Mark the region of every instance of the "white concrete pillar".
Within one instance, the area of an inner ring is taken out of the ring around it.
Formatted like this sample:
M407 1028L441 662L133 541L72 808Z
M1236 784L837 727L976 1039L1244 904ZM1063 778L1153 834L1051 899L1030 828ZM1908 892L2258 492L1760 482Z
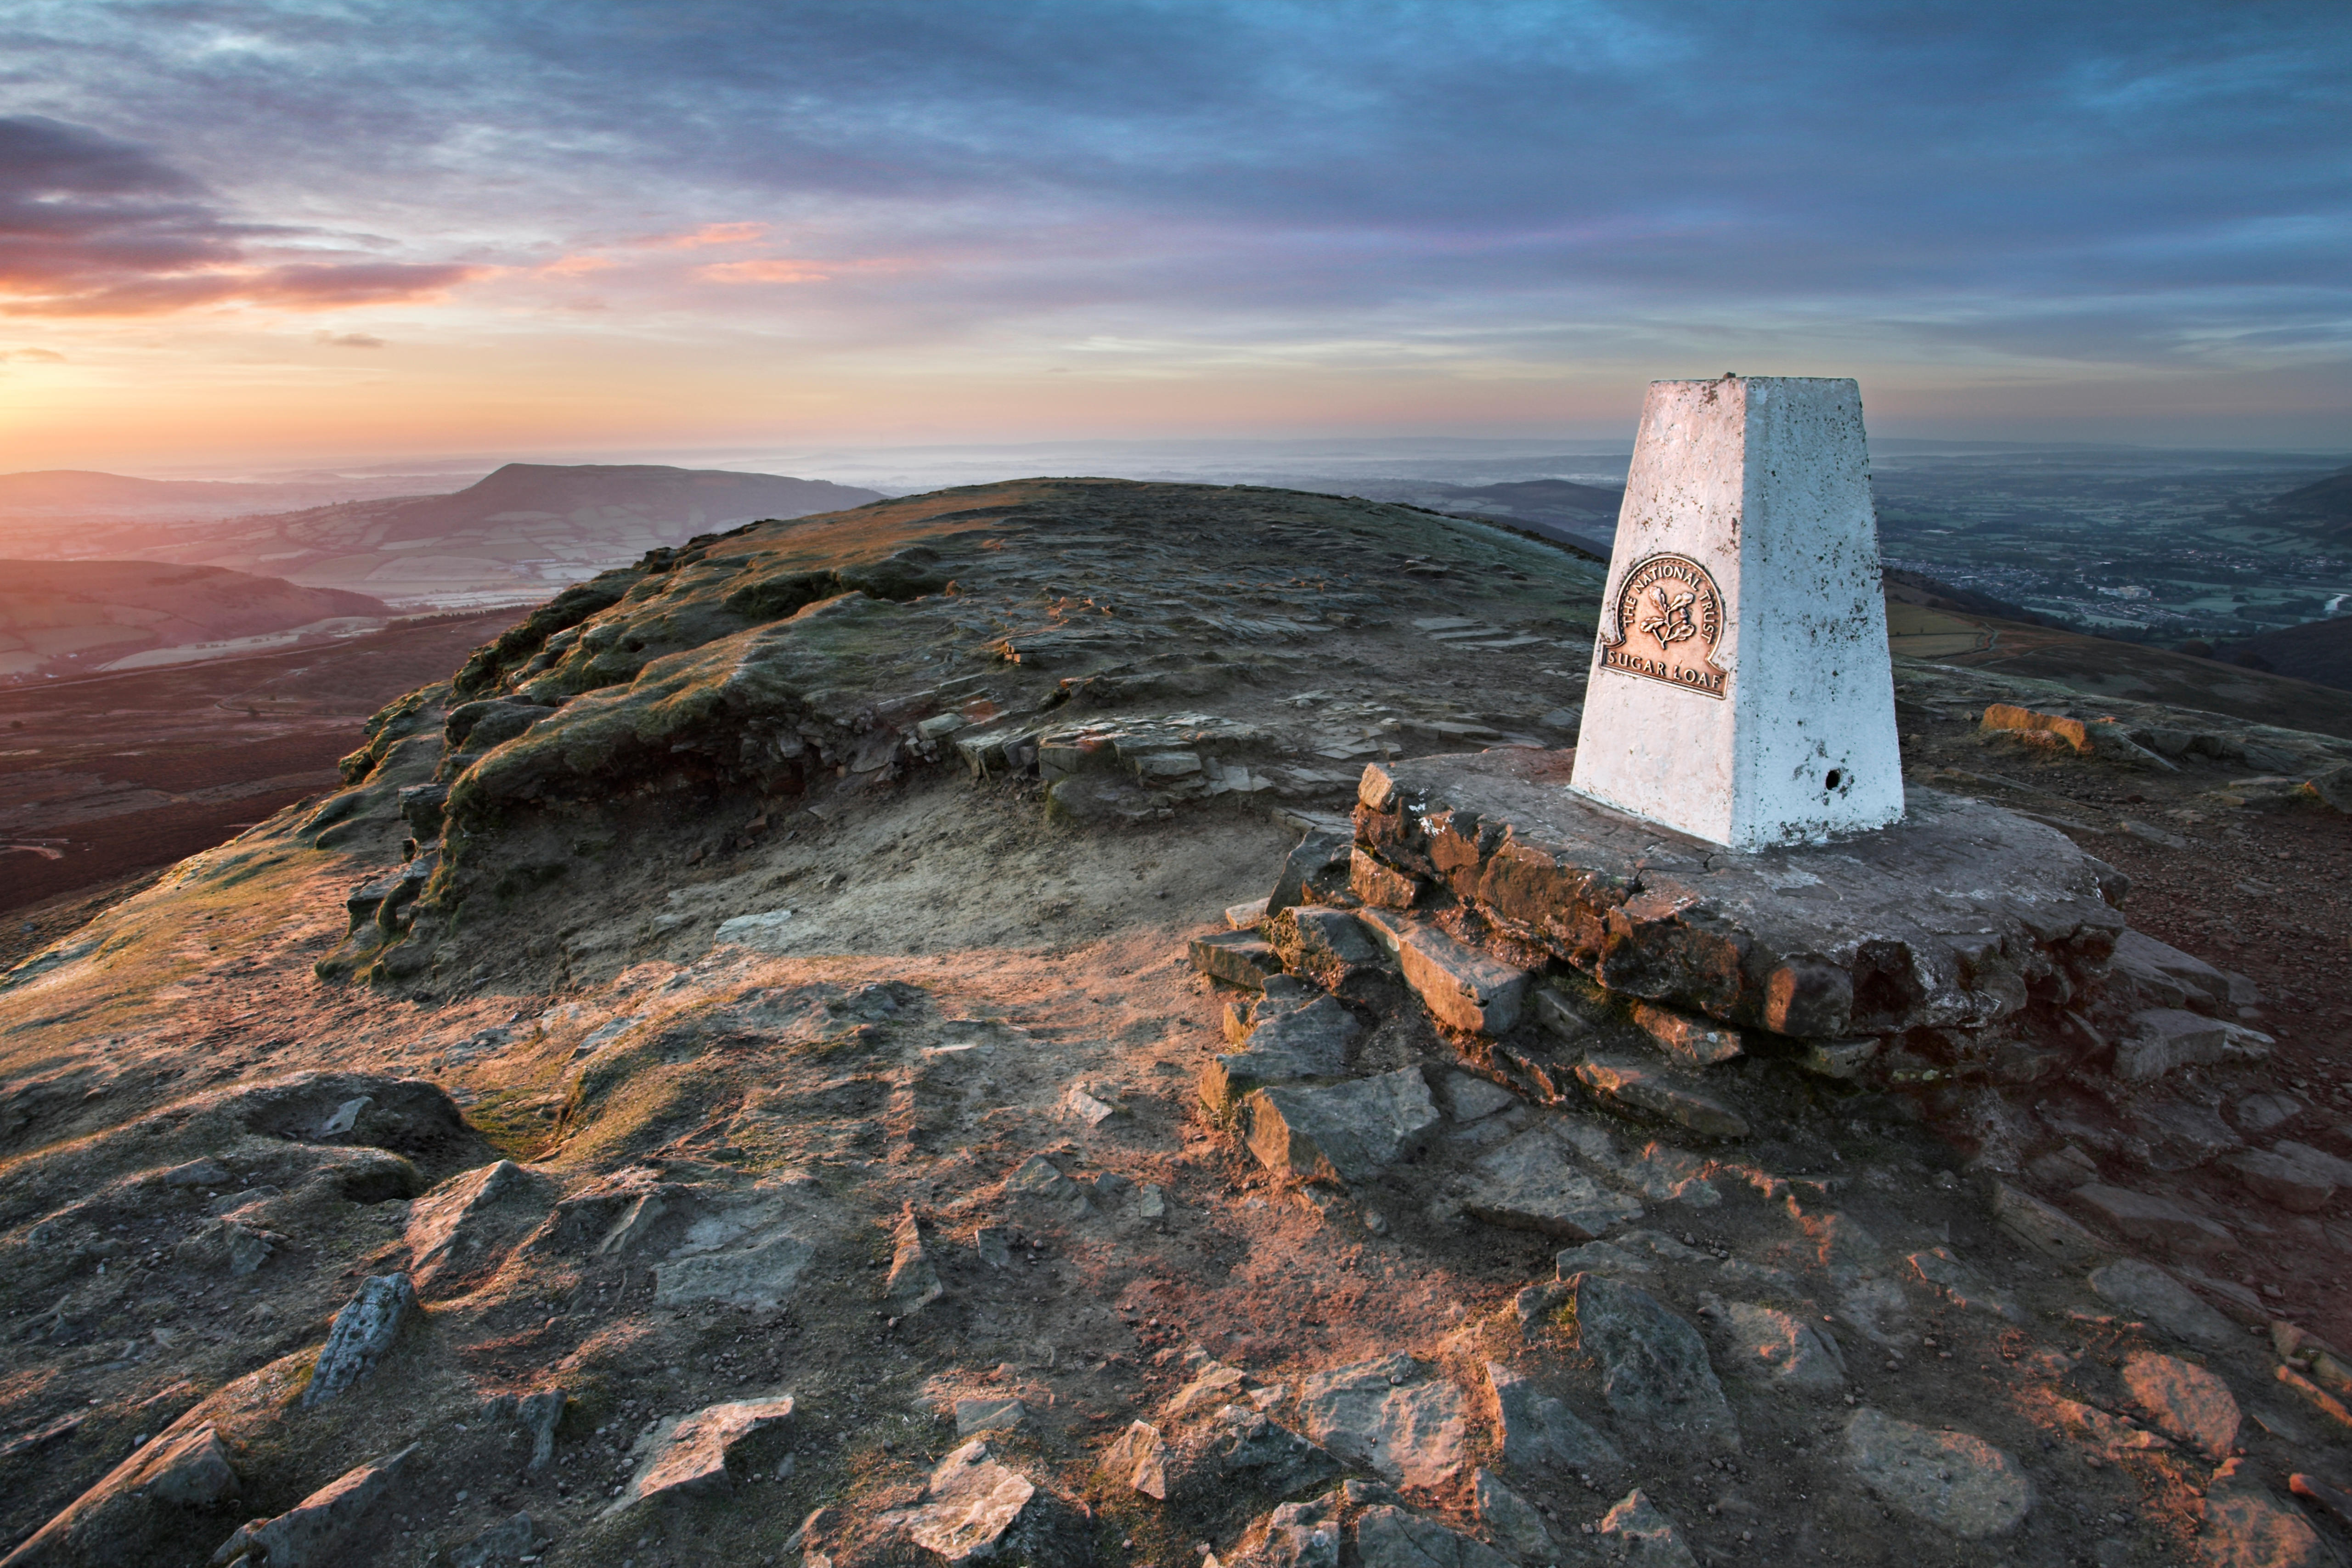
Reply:
M1573 788L1602 803L1735 849L1752 849L1884 826L1901 820L1904 805L1878 546L1858 387L1851 378L1726 377L1717 381L1656 381L1648 389L1617 533L1572 776Z

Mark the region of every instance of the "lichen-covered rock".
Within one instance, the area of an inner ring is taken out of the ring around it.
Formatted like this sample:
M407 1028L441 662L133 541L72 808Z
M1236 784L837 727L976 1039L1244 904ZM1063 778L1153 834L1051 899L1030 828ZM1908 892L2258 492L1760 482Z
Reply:
M391 1347L416 1305L416 1292L408 1274L396 1273L366 1279L359 1292L337 1312L300 1402L305 1408L313 1407L336 1398L373 1370L378 1361Z

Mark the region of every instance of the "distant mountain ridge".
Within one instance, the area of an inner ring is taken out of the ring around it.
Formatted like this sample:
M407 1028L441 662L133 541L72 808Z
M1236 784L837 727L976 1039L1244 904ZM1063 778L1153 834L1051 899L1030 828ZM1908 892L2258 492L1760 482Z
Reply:
M877 490L782 476L653 465L555 465L509 463L454 494L385 496L154 531L126 526L56 541L44 554L82 554L94 546L114 555L220 567L376 596L411 606L453 607L538 600L554 589L694 536L763 519L787 519L850 508L882 499ZM0 510L5 510L11 479L23 494L143 495L149 481L59 472L0 477Z
M184 649L201 658L195 645L233 643L316 627L321 637L333 631L320 623L380 624L390 613L383 602L365 595L296 584L211 566L137 561L0 562L0 680L90 673L126 658L158 663L161 649Z

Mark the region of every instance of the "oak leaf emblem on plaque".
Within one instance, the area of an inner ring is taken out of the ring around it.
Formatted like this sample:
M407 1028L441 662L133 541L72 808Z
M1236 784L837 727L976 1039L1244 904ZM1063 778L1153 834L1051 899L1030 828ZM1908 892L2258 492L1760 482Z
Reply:
M1657 680L1717 698L1726 695L1729 672L1716 663L1713 656L1723 629L1722 599L1707 568L1687 556L1662 552L1638 560L1628 569L1610 604L1600 634L1600 665L1604 668Z

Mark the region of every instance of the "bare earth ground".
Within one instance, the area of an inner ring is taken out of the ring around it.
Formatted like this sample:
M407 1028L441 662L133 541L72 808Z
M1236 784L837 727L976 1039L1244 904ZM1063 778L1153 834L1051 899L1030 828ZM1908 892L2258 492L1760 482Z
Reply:
M510 613L414 620L343 644L0 691L0 911L16 910L175 861L337 782L333 763L352 747L356 724L394 696L446 674L471 647L511 620ZM19 941L28 910L0 933L0 961L12 963L44 943Z
M843 603L773 624L713 607L770 559L728 574L689 561L585 623L577 658L646 645L517 736L472 752L442 742L456 695L434 690L345 805L289 809L112 906L0 989L0 1538L33 1562L204 1563L242 1522L283 1515L352 1470L416 1450L309 1562L656 1564L956 1561L886 1526L958 1444L957 1400L1018 1398L992 1453L1079 1519L1072 1537L998 1562L1475 1562L1594 1563L1625 1554L1618 1502L1637 1487L1676 1532L1658 1562L2273 1563L2221 1527L2238 1482L2149 1409L2126 1374L2143 1353L2207 1369L2231 1391L2247 1479L2337 1553L2346 1521L2288 1492L2291 1475L2352 1481L2351 1430L2278 1377L2273 1318L2352 1344L2346 1200L2289 1213L2147 1120L2199 1105L2233 1144L2293 1139L2352 1155L2343 817L2240 786L2250 766L2193 760L2175 773L1987 742L1973 719L1987 700L2063 697L1999 671L1900 668L1909 775L2041 815L2132 876L2134 924L2253 980L2268 1061L2003 1091L2034 1158L2071 1148L2102 1180L2165 1194L2222 1229L2190 1249L2095 1232L2098 1258L2151 1256L2227 1316L2222 1338L2188 1339L2093 1292L2084 1271L1992 1223L1997 1178L2067 1205L2075 1182L1995 1169L1929 1098L1861 1092L1756 1058L1725 1079L1760 1113L1753 1139L1720 1145L1574 1104L1495 1103L1402 985L1359 994L1358 1072L1420 1068L1444 1116L1393 1163L1344 1187L1267 1171L1202 1109L1194 1083L1242 993L1196 974L1183 946L1267 887L1303 827L1343 815L1364 759L1571 740L1598 574L1538 543L1401 509L1272 492L1040 484L898 501L714 547L843 563L928 540L958 591ZM1481 1156L1538 1125L1583 1138L1594 1183L1643 1212L1609 1230L1620 1261L1585 1264L1646 1291L1705 1342L1732 1430L1613 1395L1596 1339L1519 1301L1570 1241L1471 1218ZM858 738L978 708L1069 725L1167 720L1226 751L1216 795L1076 795L1048 820L1041 779ZM1162 1503L1100 1466L1134 1419L1180 1437L1225 1415L1169 1412L1205 1356L1244 1373L1224 1394L1340 1451L1309 1483L1243 1468ZM2031 1506L1990 1537L1865 1479L1849 1430L1870 1412L1991 1444ZM668 1417L786 1392L796 1409L699 1493L630 1500ZM1310 1378L1402 1351L1429 1422L1370 1455L1301 1400ZM420 835L395 789L456 784L415 928L354 945L343 900ZM347 1393L301 1403L329 1320L371 1276L414 1277L423 1306ZM1503 1454L1487 1363L1516 1369L1611 1440L1622 1462L1574 1465ZM1343 1468L1344 1557L1275 1556L1270 1509L1326 1493ZM1748 1302L1826 1336L1808 1380L1780 1378L1727 1314ZM140 1457L210 1426L230 1479L145 1478ZM552 1389L568 1398L547 1465L496 1397ZM1370 1542L1384 1507L1468 1538L1409 1558ZM783 712L803 750L752 776L732 745ZM520 648L487 689L497 699L584 668ZM1481 1470L1532 1504L1542 1543L1476 1492ZM520 1168L462 1213L441 1201L503 1157ZM1940 1247L1969 1273L1967 1289L1932 1286L1916 1260ZM909 1214L941 1294L921 1303L901 1226ZM521 1510L523 1546L467 1550ZM2284 1121L2250 1131L2260 1095L2291 1101Z

